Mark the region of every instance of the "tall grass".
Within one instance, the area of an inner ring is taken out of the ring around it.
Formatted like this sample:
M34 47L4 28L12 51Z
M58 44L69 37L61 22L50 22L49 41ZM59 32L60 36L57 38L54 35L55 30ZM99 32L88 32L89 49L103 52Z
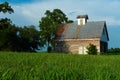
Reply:
M45 53L20 53L4 52L0 52L0 80L120 80L120 55L99 55L79 55L65 54L49 53L51 54Z

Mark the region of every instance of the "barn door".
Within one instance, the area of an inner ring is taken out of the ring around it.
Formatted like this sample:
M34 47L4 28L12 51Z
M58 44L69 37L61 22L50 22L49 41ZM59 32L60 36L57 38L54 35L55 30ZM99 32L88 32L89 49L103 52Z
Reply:
M84 54L87 54L87 49L84 45Z
M79 54L84 54L84 51L83 46L80 46L79 49Z
M82 46L80 46L79 49L79 54L87 54L87 52L85 51L87 51L86 47Z

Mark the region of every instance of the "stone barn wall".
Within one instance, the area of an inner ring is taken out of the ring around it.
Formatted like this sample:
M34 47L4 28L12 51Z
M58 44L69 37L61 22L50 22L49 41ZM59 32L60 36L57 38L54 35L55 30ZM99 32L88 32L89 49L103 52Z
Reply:
M87 40L81 39L67 39L63 40L56 40L55 48L57 52L67 53L80 54L87 54L86 51L87 50L86 47L90 45L88 44L94 44L97 48L99 53L100 51L100 40L98 39L85 39Z

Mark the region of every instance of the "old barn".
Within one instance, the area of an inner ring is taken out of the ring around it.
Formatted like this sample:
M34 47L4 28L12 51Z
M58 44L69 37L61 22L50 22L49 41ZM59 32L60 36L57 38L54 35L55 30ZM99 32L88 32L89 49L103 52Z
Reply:
M96 46L98 50L98 52L107 52L108 48L108 43L109 39L106 23L105 21L95 21L87 22L88 16L89 15L80 15L78 16L77 17L77 22L65 24L62 24L57 32L56 36L55 45L55 50L58 52L72 53L77 54L87 54L86 51L87 51L86 47L90 44L92 44Z

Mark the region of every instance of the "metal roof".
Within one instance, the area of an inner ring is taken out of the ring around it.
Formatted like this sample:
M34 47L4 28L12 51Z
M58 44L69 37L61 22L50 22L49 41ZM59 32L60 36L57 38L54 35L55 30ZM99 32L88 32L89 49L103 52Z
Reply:
M55 37L58 39L83 39L96 38L100 38L102 36L103 28L106 27L106 22L104 21L97 21L95 22L88 22L84 25L81 26L76 23L71 23L63 25L62 26L58 31L58 32L61 31L61 33L60 33ZM107 36L108 38L108 33ZM109 38L108 39L109 41Z

